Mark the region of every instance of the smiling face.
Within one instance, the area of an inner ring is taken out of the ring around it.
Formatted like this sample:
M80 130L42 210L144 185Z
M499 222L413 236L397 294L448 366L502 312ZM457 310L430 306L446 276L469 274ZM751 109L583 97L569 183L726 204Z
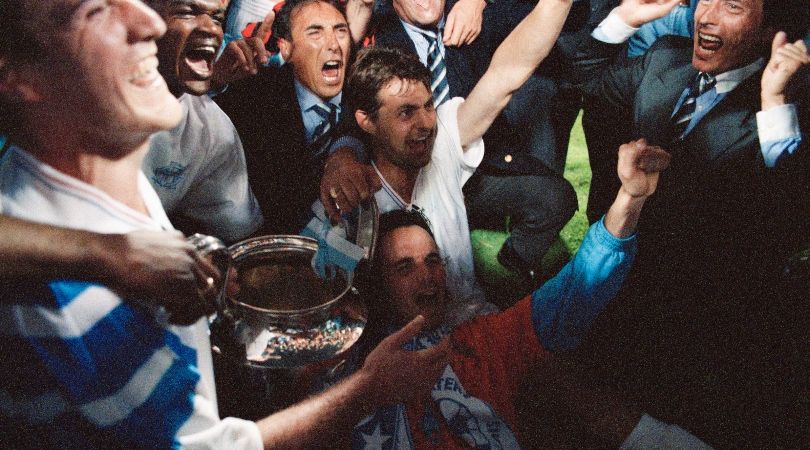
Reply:
M418 27L427 28L435 28L438 24L442 16L445 3L444 0L393 0L392 5L398 16L405 22Z
M228 1L216 0L156 0L149 3L160 13L167 25L167 31L164 37L158 42L160 63L159 68L167 82L171 91L177 96L186 91L194 95L206 94L210 88L210 81L213 74L213 63L223 39L223 25Z
M60 126L97 147L106 147L108 152L124 151L145 141L152 132L174 127L180 119L182 110L175 97L171 95L157 69L158 64L156 40L165 32L165 25L156 13L137 0L69 0L53 1L27 0L23 2L28 23L27 27L38 41L47 43L45 53L39 60L25 64L20 69L30 72L29 82L31 89L25 99L27 108L60 121Z
M350 45L350 34L347 22L342 13L329 4L315 1L294 9L290 17L290 40L279 39L279 47L285 60L292 65L295 78L306 88L325 101L335 96L342 91Z
M396 228L385 235L380 243L380 260L388 317L396 325L404 325L421 313L426 319L425 329L433 329L442 323L446 312L445 286L446 276L443 260L433 238L421 227L413 225Z
M763 50L763 44L767 42L767 36L762 26L763 12L763 0L699 0L695 14L695 32L692 64L698 71L717 74L748 64L761 55Z
M417 171L429 163L431 157L437 129L436 113L430 91L421 81L396 78L387 83L377 94L380 106L375 117L358 121L361 127L371 134L375 144L374 159L379 163L387 163L408 171Z

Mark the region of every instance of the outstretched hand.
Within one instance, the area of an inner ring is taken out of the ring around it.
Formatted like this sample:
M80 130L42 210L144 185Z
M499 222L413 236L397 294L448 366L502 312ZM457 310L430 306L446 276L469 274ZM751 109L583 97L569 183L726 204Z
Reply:
M663 17L670 13L677 5L681 3L681 0L623 0L617 9L617 13L626 24L632 27L637 28L644 24Z
M374 390L374 401L379 405L397 403L427 393L435 383L449 361L450 344L447 337L440 343L428 349L417 351L402 350L402 346L422 329L425 321L424 317L419 315L401 329L383 340L367 357L361 371L365 371L373 382Z
M648 197L655 192L660 174L670 163L671 156L660 147L648 145L645 139L641 139L622 145L619 150L617 172L622 184L621 189L632 198Z
M790 44L787 40L787 35L783 32L777 32L772 43L771 57L763 73L761 83L761 89L762 111L786 103L785 94L789 83L796 73L805 68L810 67L810 56L806 45L802 39Z
M213 88L220 88L229 84L257 73L260 66L267 63L270 55L265 46L266 37L270 33L275 16L274 10L270 10L261 24L257 27L252 36L229 42L214 65L214 72L212 82Z

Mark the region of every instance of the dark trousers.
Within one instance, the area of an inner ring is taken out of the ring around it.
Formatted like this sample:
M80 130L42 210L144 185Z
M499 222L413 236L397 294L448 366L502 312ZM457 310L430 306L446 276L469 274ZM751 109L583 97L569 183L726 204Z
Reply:
M564 178L554 175L490 175L478 173L469 180L464 189L469 222L471 228L503 228L506 217L510 217L511 235L504 245L510 245L529 267L539 268L541 260L562 229L577 209L577 199L574 189Z

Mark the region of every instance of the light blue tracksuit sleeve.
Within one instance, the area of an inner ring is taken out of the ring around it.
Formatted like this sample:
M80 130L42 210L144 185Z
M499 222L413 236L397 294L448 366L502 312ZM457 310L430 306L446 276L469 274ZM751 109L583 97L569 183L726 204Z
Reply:
M637 248L637 244L635 235L623 239L619 239L611 235L604 226L604 218L591 226L574 258L561 271L532 294L532 318L536 333L542 345L549 351L567 350L576 347L597 316L617 293L631 267Z

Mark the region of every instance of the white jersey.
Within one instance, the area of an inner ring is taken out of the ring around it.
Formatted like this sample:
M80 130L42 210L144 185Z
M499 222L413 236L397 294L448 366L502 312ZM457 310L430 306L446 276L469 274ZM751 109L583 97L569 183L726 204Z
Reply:
M227 242L237 241L250 235L262 225L263 219L259 206L249 186L243 147L237 132L231 121L218 105L207 96L196 96L185 94L178 98L184 110L183 121L171 131L156 133L152 138L149 151L141 167L160 198L164 208L170 216L191 219L205 227L204 232L215 235Z
M460 323L480 313L497 311L494 306L486 302L485 297L475 278L472 248L468 221L462 188L473 174L484 157L484 142L481 138L468 145L465 152L461 145L457 117L458 107L465 100L458 96L437 107L437 133L430 162L420 170L413 192L411 205L406 204L383 178L383 188L374 195L381 212L413 206L421 209L430 222L437 244L447 264L447 288L454 300L447 317L448 324Z

